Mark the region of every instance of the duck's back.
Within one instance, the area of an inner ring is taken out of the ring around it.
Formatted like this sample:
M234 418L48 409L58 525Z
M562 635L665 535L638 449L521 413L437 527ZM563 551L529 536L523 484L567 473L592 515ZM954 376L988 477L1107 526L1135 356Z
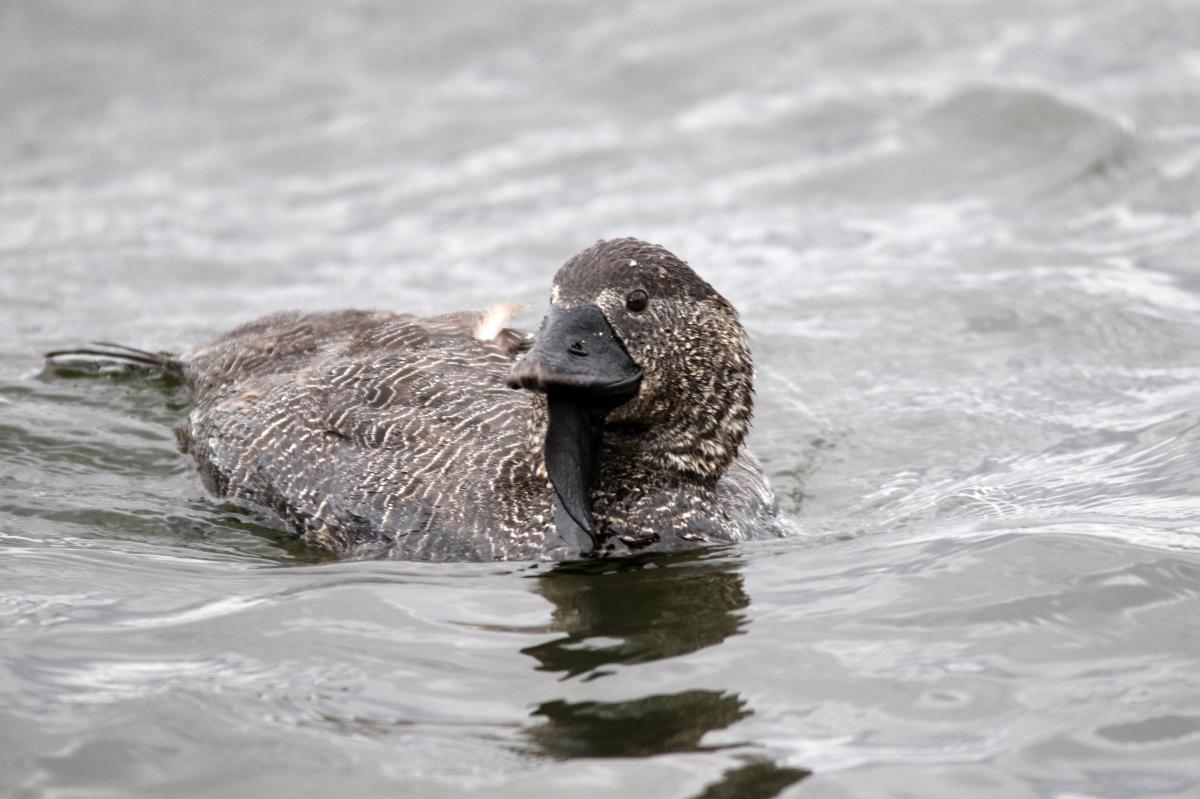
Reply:
M528 398L505 387L504 380L524 339L507 329L481 340L476 337L484 315L465 313L427 319L383 312L349 311L323 314L281 313L244 325L190 355L183 371L196 407L177 429L181 447L193 456L208 485L219 495L248 500L275 510L308 541L343 553L387 547L393 556L437 560L535 556L544 550L545 537L534 532L549 527L545 481L532 480L522 451L529 410Z

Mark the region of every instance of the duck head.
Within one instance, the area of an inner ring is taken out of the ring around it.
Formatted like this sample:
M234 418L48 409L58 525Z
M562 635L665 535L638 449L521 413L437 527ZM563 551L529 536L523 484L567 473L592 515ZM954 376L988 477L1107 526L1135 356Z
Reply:
M591 510L592 489L601 471L620 474L622 483L639 487L696 483L713 487L735 457L748 429L753 403L753 368L746 337L732 306L684 262L660 246L628 238L602 241L571 258L558 272L552 286L550 310L528 352L512 367L507 384L536 392L534 421L542 440L545 469L555 492L555 525L561 537L587 555L601 549L602 536L594 527Z

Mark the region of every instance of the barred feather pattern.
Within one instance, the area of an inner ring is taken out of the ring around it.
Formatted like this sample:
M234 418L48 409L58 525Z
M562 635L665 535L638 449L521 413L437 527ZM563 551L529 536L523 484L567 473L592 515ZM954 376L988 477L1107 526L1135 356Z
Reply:
M183 374L196 406L176 428L180 447L194 458L204 482L214 493L271 508L309 543L346 555L384 554L403 559L474 560L555 557L562 544L554 540L550 490L544 478L534 478L522 435L531 398L506 387L503 382L523 338L509 330L485 342L470 336L479 314L464 314L428 319L383 312L348 311L322 314L282 313L243 326L187 357Z

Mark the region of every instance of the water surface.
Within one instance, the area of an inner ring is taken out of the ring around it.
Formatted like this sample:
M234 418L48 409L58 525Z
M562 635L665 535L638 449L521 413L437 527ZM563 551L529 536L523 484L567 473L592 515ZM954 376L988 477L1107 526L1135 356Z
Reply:
M1192 797L1200 793L1200 63L1200 9L1192 2L864 2L448 3L14 0L0 7L0 680L0 793L16 797L451 796L842 797ZM187 400L169 381L43 374L39 353L93 337L180 351L254 316L278 309L371 306L435 313L503 300L530 303L521 321L535 324L557 265L599 237L636 234L677 251L734 302L754 337L760 404L752 442L801 536L782 542L568 569L518 564L334 563L292 542L260 516L205 496L170 434Z

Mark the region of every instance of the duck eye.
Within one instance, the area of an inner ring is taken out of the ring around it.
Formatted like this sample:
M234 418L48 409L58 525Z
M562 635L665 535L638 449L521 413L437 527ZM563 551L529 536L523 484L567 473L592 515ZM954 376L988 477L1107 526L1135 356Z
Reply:
M626 304L627 309L633 312L643 312L648 306L649 298L647 292L641 289L635 289L627 295Z

